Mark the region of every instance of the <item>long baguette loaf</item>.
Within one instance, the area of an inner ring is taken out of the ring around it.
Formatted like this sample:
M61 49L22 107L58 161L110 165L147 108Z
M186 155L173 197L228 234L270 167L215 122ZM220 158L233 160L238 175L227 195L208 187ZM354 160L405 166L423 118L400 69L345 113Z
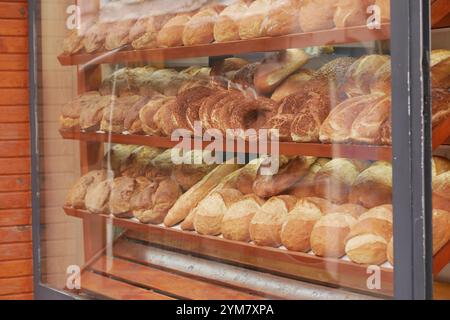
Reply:
M219 166L207 175L199 182L179 198L175 204L170 210L164 220L164 224L169 227L174 226L186 218L192 209L196 207L201 200L215 187L220 183L223 178L232 172L238 169L240 165L234 164L224 164Z

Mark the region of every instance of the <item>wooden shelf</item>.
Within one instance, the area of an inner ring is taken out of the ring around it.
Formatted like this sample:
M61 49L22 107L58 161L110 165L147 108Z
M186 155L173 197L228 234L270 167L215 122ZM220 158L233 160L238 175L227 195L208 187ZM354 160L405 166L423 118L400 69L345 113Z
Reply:
M280 142L279 149L279 154L292 156L299 155L304 155L320 157L338 157L359 159L372 160L380 160L391 161L392 155L390 146L347 145L343 144L300 143L292 142ZM163 148L173 148L180 143L172 141L167 137L148 136L140 135L132 135L112 134L93 132L78 132L60 131L61 135L64 139L97 142L105 142L134 145L142 145ZM232 141L233 148L227 147L226 143L222 143L222 148L216 151L236 152L238 149L238 141ZM245 148L244 153L250 153L249 143L245 142ZM199 145L204 148L212 142L206 142L200 141ZM191 138L191 145L193 149L197 146L194 143L195 138Z
M266 247L262 247L249 243L232 241L219 237L201 235L195 232L188 232L175 228L168 228L163 226L142 224L133 219L121 219L106 215L95 215L103 219L105 223L111 223L117 226L128 230L126 235L131 238L183 252L215 259L270 272L284 276L289 276L297 279L318 282L322 284L341 286L362 291L368 291L366 286L367 276L367 266L357 264L341 259L322 258L311 254ZM392 295L393 272L391 268L381 267L381 274L382 289L374 293L388 296ZM65 213L69 216L85 219L89 219L93 214L86 211L69 208L64 208Z
M314 32L289 35L269 38L269 37L212 44L181 47L134 50L128 46L122 48L114 51L97 53L91 54L83 53L72 55L61 55L57 58L62 66L91 64L90 65L109 63L153 61L163 61L175 59L180 59L202 57L218 56L256 52L265 52L276 51L291 48L303 48L313 46L346 44L366 41L385 40L390 38L390 24L386 23L381 25L380 29L371 30L364 26L336 29Z

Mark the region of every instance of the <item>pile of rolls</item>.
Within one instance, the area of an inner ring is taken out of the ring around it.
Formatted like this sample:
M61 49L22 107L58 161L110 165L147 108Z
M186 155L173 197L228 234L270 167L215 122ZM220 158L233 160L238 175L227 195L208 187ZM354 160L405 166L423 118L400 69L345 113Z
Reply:
M368 11L369 6L376 4L380 7L382 22L390 21L389 0L253 0L236 0L226 6L214 1L208 1L201 7L191 11L153 15L146 13L137 18L135 12L132 18L109 19L93 18L83 20L82 28L71 31L63 43L63 50L65 54L75 54L83 51L89 53L115 49L128 45L136 49L158 48L201 45L217 42L224 42L286 35L307 32L366 25L370 15Z

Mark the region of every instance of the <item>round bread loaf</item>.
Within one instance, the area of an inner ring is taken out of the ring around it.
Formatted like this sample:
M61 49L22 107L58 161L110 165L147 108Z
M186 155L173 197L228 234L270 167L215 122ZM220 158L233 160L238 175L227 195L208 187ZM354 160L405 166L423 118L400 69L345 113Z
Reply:
M351 187L356 180L361 171L365 170L369 165L369 163L365 161L353 160L338 158L332 160L323 166L323 168L316 174L315 181L315 191L317 196L339 204L343 204L348 202L348 197Z
M194 45L207 44L213 42L214 38L214 26L218 18L218 13L213 7L209 7L201 10L192 17L186 24L183 33L183 42L185 46L190 46Z
M293 208L297 200L295 197L284 195L270 198L252 218L249 229L251 239L257 245L262 246L279 247L281 244L281 237L280 235L283 223L286 221L288 214Z
M122 47L130 42L129 35L130 30L136 22L136 19L124 19L112 23L106 35L104 45L106 50L113 50Z
M439 125L443 122L450 117L450 91L447 89L433 89L432 92L432 124L433 128Z
M226 239L245 242L251 241L249 227L250 229L250 223L255 215L261 208L265 201L253 194L249 194L231 205L226 212L223 218L221 226L221 232L224 238Z
M229 207L236 202L242 197L242 193L234 189L224 189L219 191L214 192L201 201L195 209L194 226L197 232L204 235L217 235L221 234L222 221Z
M269 10L267 15L264 20L262 26L265 35L270 36L281 36L300 32L301 30L299 20L299 11L303 0L277 0L272 3Z
M70 190L66 197L65 206L72 207L78 209L85 209L85 198L88 191L91 187L105 180L107 176L107 172L104 170L96 170L88 173L81 177L73 186Z
M88 29L85 36L83 40L83 44L86 52L88 53L92 53L101 49L104 45L105 39L112 25L112 22L98 22Z
M302 179L293 186L289 192L289 194L295 196L300 199L306 197L315 197L315 178L317 173L321 170L324 165L331 160L327 158L319 158L310 168L308 174Z
M435 209L449 210L450 206L450 171L441 174L433 178L433 205Z
M318 256L339 258L345 255L345 241L349 233L352 226L358 221L349 214L339 213L330 213L330 214L323 216L315 225L312 231L310 240L313 253Z
M222 11L216 22L214 26L214 39L218 42L223 42L239 40L240 38L239 31L239 27L240 23L248 8L244 1L237 1L237 2L229 6Z
M265 17L267 14L273 1L274 0L255 0L249 7L245 14L241 20L239 26L239 33L240 39L251 39L260 37L264 36L264 31L263 24Z
M189 14L178 14L178 15L169 20L159 32L157 36L157 43L158 47L175 47L183 45L183 35L184 29L186 24L190 21L191 17Z
M372 208L384 204L392 203L392 166L390 163L383 161L378 161L373 164L367 169L360 173L353 185L350 192L349 201L353 203L359 204L367 208Z
M430 67L431 65L432 84L432 88L450 89L450 76L448 71L450 68L450 50L441 49L439 50L433 50L431 54L431 60Z
M354 262L362 264L378 265L384 263L387 259L387 255L386 257L388 243L392 237L392 205L383 205L372 209L361 215L356 224L352 226L351 230L347 238L345 250L349 258Z
M275 91L272 95L271 99L279 102L284 98L300 90L301 86L305 85L308 81L312 79L314 73L310 70L306 69L302 69L287 78Z
M346 96L348 98L369 94L371 91L371 86L374 80L374 77L379 69L383 67L390 60L390 56L381 55L377 55L367 55L360 58L355 62L352 65L348 70L345 79L345 83L341 86L340 91L342 96Z
M131 218L133 217L130 206L132 196L135 190L136 182L134 178L128 177L119 177L114 179L111 185L111 193L109 201L109 209L110 213L119 218Z
M335 0L304 0L300 8L299 13L299 18L300 26L303 32L311 32L331 29L335 27L333 19L336 9L335 4Z
M109 214L109 207L108 203L110 196L112 180L107 179L95 185L88 189L85 199L85 205L87 210L92 213L97 214Z
M450 160L444 157L438 156L433 156L432 161L432 173L433 177L438 176L443 173L450 171Z
M369 6L373 4L375 0L337 0L335 4L336 6L336 10L334 14L334 23L337 28L342 28L354 26L362 26L366 24L368 17L367 10Z

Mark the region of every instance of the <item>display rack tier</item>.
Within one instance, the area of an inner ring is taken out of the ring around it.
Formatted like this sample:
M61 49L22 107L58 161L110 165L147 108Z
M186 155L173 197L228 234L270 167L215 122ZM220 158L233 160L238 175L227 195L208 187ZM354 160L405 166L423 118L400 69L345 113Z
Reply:
M349 158L369 160L379 160L392 161L392 146L377 146L365 145L343 144L304 143L290 142L279 142L279 154L292 156L299 155L334 158ZM65 139L103 143L111 143L149 146L163 148L172 148L178 146L180 142L172 140L168 137L137 135L113 134L98 132L60 131L61 136ZM437 149L440 145L446 143L450 136L450 117L434 129L433 134L433 150ZM244 148L240 147L236 139L230 143L226 141L216 144L222 147L215 151L252 153L248 142L243 143ZM191 149L206 148L211 142L207 142L200 139L198 144L193 141L197 139L192 138L190 142Z
M57 57L62 66L79 65L90 65L150 61L161 61L201 57L208 57L259 52L264 52L277 51L292 48L304 48L313 46L334 45L381 40L385 40L390 38L390 24L386 23L381 25L379 29L370 29L366 26L362 26L328 30L275 37L267 37L248 40L243 40L220 43L216 43L201 45L164 48L133 50L129 45L112 51L95 53L90 54L86 53L82 53L71 55L63 54Z

